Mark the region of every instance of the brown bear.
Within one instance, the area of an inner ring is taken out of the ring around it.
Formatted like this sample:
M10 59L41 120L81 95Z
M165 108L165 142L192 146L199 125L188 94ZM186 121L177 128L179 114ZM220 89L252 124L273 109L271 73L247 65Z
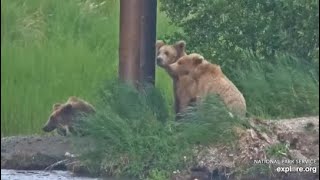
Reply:
M191 87L193 83L193 79L188 76L176 76L172 74L168 70L169 65L176 62L180 57L187 55L185 51L185 47L186 45L185 41L179 41L172 45L165 44L162 40L157 40L156 45L156 53L157 51L156 59L157 65L165 69L171 77L173 81L174 99L174 108L177 115L187 104L188 104L193 101L194 98L190 96L189 91L189 89L185 87Z
M213 64L210 63L206 60L199 54L193 53L194 54L187 55L180 58L177 62L170 65L168 71L175 76L187 75L196 81L196 90L191 92L192 96L196 96L198 100L210 94L215 94L219 96L223 101L227 108L233 113L239 116L246 116L246 102L242 94L238 89L223 73L219 65ZM194 89L194 87L191 88Z
M70 133L74 133L73 124L77 117L78 113L86 114L90 114L95 112L95 110L93 106L87 102L77 97L73 96L70 96L66 103L57 103L53 105L53 107L52 112L47 122L42 129L46 132L50 132L56 129L59 134L64 136Z
M181 57L185 55L186 55L185 48L186 44L185 41L179 41L172 45L165 44L162 40L157 40L156 45L156 53L157 51L156 60L158 65L166 70L167 70L168 65L169 65L175 62Z

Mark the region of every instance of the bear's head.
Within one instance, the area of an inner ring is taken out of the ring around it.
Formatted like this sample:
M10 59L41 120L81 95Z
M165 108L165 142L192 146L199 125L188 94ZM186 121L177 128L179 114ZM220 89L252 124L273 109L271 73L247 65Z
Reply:
M71 96L66 103L62 104L63 103L58 103L54 104L52 108L52 112L47 122L42 129L46 132L50 132L57 128L61 130L65 128L65 126L70 126L72 123L74 119L80 113L84 114L96 112L93 106L87 102L83 100L73 96Z
M52 112L47 122L42 129L42 130L46 132L50 132L57 128L64 128L68 123L72 121L73 113L73 109L72 104L68 103L65 104L57 103L53 105Z
M175 76L179 76L188 75L190 74L198 68L199 66L200 65L207 62L204 58L204 57L199 54L193 53L192 54L186 55L178 59L177 62L174 63L169 65L168 70L169 72Z
M168 66L169 65L176 62L179 58L185 55L186 55L185 48L186 44L185 41L179 41L172 45L165 44L162 40L157 40L156 45L156 50L157 54L156 57L156 61L158 65L159 66L166 69Z
M219 65L210 63L201 55L196 53L193 53L179 58L177 62L172 64L168 67L168 72L174 76L178 77L181 76L188 75L192 77L193 79L197 80L201 77L206 74L212 77L216 77L224 75Z

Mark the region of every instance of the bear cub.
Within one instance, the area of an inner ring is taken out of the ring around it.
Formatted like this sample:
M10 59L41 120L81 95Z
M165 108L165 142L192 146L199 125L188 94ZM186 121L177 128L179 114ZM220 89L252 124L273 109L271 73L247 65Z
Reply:
M77 97L73 96L70 96L66 103L57 103L53 105L52 113L51 114L48 119L46 124L43 126L42 130L46 132L50 132L56 129L57 129L58 134L65 136L69 134L70 133L75 133L73 126L74 122L76 121L80 114L85 115L91 114L95 112L95 108L89 103Z
M219 96L223 101L226 106L231 112L237 115L242 117L246 115L246 102L242 94L238 89L226 76L222 71L219 65L213 64L204 59L204 57L197 53L193 53L182 57L176 62L172 64L168 67L168 71L175 76L188 76L193 79L196 83L196 88L192 87L193 92L192 90L191 94L197 98L197 101L202 98L210 94L214 94Z
M172 45L166 44L161 40L157 40L156 45L156 62L158 66L164 69L165 69L172 79L173 83L174 99L174 109L177 115L183 111L187 105L194 101L195 97L192 97L191 92L195 90L192 89L196 87L192 84L194 84L194 80L188 76L177 76L167 69L170 67L168 66L176 62L179 58L184 56L187 55L186 50L185 51L186 44L184 40L179 41Z

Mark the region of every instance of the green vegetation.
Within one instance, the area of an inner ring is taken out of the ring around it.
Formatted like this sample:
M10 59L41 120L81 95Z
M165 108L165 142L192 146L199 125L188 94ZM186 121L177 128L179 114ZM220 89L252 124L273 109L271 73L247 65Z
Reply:
M268 157L273 157L280 158L286 156L287 156L288 150L288 148L286 144L282 143L277 143L279 144L276 144L270 147L266 150Z
M1 106L1 125L2 135L41 133L40 128L50 114L52 103L64 101L71 95L79 96L94 104L97 99L95 95L96 89L103 84L106 78L116 79L118 62L119 1L113 0L104 1L98 0L50 0L46 1L36 0L25 1L21 0L12 1L2 0L1 13L2 22L1 35ZM157 37L171 42L184 38L187 42L187 51L192 52L200 52L208 59L221 65L224 72L239 88L246 97L249 114L267 118L293 117L307 115L314 115L319 113L319 84L318 57L311 52L304 56L305 51L298 49L298 42L302 41L301 46L308 47L313 45L316 39L310 40L311 33L318 37L317 24L311 23L306 24L311 28L302 29L300 23L311 17L318 18L314 14L314 4L303 6L302 11L308 16L296 18L293 25L306 35L296 41L293 34L285 39L295 42L287 49L278 49L272 56L266 52L270 44L261 44L255 53L249 48L253 48L248 43L237 44L239 37L231 34L226 45L226 41L216 41L211 39L224 39L230 36L220 33L232 31L224 25L230 22L232 27L238 26L240 22L246 22L244 17L231 16L225 23L215 25L215 31L210 30L210 26L206 23L208 19L196 13L191 16L189 20L185 20L184 16L189 7L192 12L199 12L201 7L210 14L211 3L207 6L180 6L187 2L183 1L177 3L163 0L161 6L175 25L169 24L168 18L162 13L158 12ZM164 95L169 113L172 113L172 86L170 78L162 68L157 68L156 85ZM262 42L272 33L263 33L256 37ZM297 4L289 4L293 12L297 11ZM279 30L267 26L269 31L274 30L279 37ZM297 51L299 58L289 55L289 53ZM257 13L261 17L265 12L258 8ZM242 24L239 28L247 29L250 24ZM241 34L242 38L248 39L252 36ZM311 51L317 51L318 47L317 42ZM279 17L271 16L278 21L285 21ZM214 12L222 15L226 11L222 10ZM238 4L230 3L227 7L231 8ZM209 20L215 22L221 22L218 18ZM269 20L265 19L264 25L268 25ZM281 26L286 32L289 27ZM209 36L206 38L202 37L203 33ZM179 7L182 11L174 11ZM240 11L248 12L245 8ZM273 9L268 9L269 14ZM200 38L202 43L197 43Z
M299 59L283 55L279 55L274 58L276 62L271 63L266 59L260 59L249 55L246 59L247 69L235 68L230 73L231 69L226 67L226 74L230 77L243 93L246 99L249 114L265 118L282 118L299 117L309 115L319 115L319 86L314 67L300 63Z
M186 40L188 52L195 52L199 53L212 62L221 65L224 72L239 88L246 98L249 114L269 118L285 118L319 114L319 22L319 1L315 0L307 1L294 0L266 1L255 0L247 1L215 0L217 1L201 0L196 1L188 0L175 1L169 0L163 0L160 9L168 15L174 24L183 30L166 36L165 39L172 42L181 39Z
M116 175L144 178L148 177L156 179L162 177L166 180L172 171L186 169L194 158L192 152L195 144L203 144L232 143L235 137L231 127L240 126L246 121L235 118L231 118L226 109L216 97L208 97L204 103L196 107L191 107L184 116L182 122L174 122L173 116L169 116L163 94L158 90L154 88L146 88L140 93L129 85L120 84L112 81L108 81L107 86L102 88L99 94L100 99L97 108L97 113L89 118L80 122L77 127L85 136L80 137L74 136L74 146L76 151L82 155L82 160L93 173L98 174Z
M46 121L51 111L51 107L53 103L66 101L68 97L72 95L81 97L94 104L96 100L95 95L97 89L106 78L117 79L119 22L119 1L113 0L104 1L96 0L27 0L1 0L1 100L1 136L6 135L42 133L41 128ZM171 83L164 71L159 71L157 75L157 83L160 88L166 90L167 99L172 98ZM172 32L175 27L169 25L166 17L158 12L158 35Z
M170 18L174 24L183 29L182 37L189 43L189 50L193 50L204 53L206 57L213 57L221 63L234 64L242 63L240 62L245 59L239 58L242 50L251 51L255 56L268 57L273 57L278 53L288 53L307 61L315 63L319 68L319 25L318 21L319 17L319 0L314 0L306 1L296 0L262 1L258 0L244 1L220 0L182 0L178 1L166 0L161 0L162 4L161 8Z
M87 136L82 137L73 137L74 145L81 155L83 162L91 167L93 172L114 175L122 175L153 179L167 179L172 171L184 168L193 162L192 149L196 144L232 143L234 139L233 126L248 126L245 120L230 117L221 103L216 97L208 97L204 103L195 107L190 107L181 122L174 122L173 117L172 82L164 70L157 68L156 89L146 88L140 93L129 86L117 83L119 20L119 0L1 0L1 136L41 133L41 128L48 118L53 103L64 101L70 96L78 96L95 105L98 112L78 125ZM319 42L318 5L318 1L311 0L309 4L296 0L292 1L286 0L270 2L250 1L250 5L243 1L197 1L183 0L179 1L161 0L162 12L158 12L157 37L170 43L182 39L187 40L187 52L198 52L211 61L220 65L225 73L242 91L246 99L249 114L265 118L274 118L302 116L319 114ZM281 144L268 149L269 155L280 155L286 152L286 147Z

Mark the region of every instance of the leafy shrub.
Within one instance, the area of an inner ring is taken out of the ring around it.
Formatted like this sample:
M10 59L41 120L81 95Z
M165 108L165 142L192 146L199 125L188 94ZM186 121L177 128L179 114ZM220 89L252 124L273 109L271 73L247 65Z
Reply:
M245 96L249 113L258 116L277 118L319 114L319 59L318 55L319 51L319 10L318 1L283 0L277 1L270 0L264 1L241 1L219 0L162 0L161 9L170 17L172 22L183 30L160 38L171 42L182 39L186 40L188 53L195 52L200 53L208 60L221 66L224 72L236 85Z
M188 47L194 51L201 52L208 58L216 58L220 63L227 63L230 65L242 60L239 57L241 50L249 51L256 56L269 57L273 57L279 52L291 54L309 61L318 62L317 55L319 51L319 1L315 0L308 1L294 0L281 0L277 1L271 0L264 1L256 0L244 0L240 1L224 0L162 0L161 9L171 18L172 22L183 29L184 33L180 35L188 42ZM226 59L232 59L235 61L225 62Z

